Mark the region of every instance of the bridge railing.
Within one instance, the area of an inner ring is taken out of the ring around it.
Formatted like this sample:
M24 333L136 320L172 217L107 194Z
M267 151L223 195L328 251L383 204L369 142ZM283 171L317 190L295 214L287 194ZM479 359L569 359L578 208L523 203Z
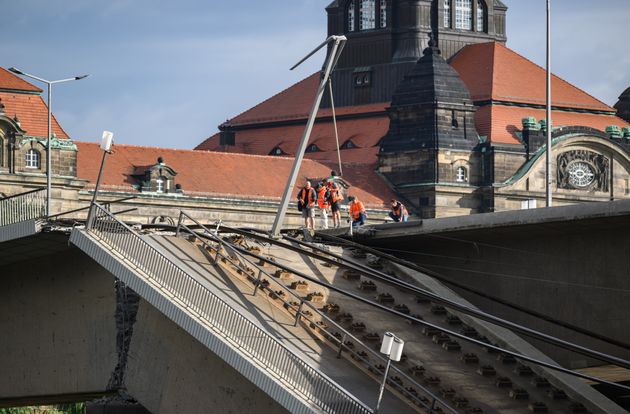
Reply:
M175 301L185 307L203 321L216 333L223 337L226 343L238 349L292 391L316 406L324 413L353 414L371 414L372 410L322 373L309 365L279 341L237 311L176 265L139 234L98 205L94 204L88 231L121 255Z
M14 195L0 199L0 226L4 226L44 217L46 216L46 189L42 188Z
M332 343L337 346L339 358L342 352L347 352L354 360L359 361L367 365L369 370L381 376L384 375L387 358L375 351L328 315L296 293L280 280L265 270L259 264L255 263L257 254L246 256L242 249L223 240L216 231L210 229L189 215L182 211L179 218L177 232L178 236L182 231L194 236L204 235L214 242L216 246L199 239L205 246L213 251L217 258L224 258L241 273L245 275L254 283L254 297L258 290L266 291L271 296L280 301L285 309L295 311L295 325L301 322L308 326L315 327ZM459 413L453 407L396 366L391 366L391 371L394 375L388 378L387 383L397 392L412 401L415 405L424 409L430 414L440 412ZM220 252L226 244L232 248L237 261L232 260ZM201 230L199 234L184 223L184 219L188 219ZM278 287L290 297L285 299L277 293L272 283ZM415 393L406 388L403 382L392 381L393 376L397 376L413 389ZM351 341L354 346L348 346L347 341Z

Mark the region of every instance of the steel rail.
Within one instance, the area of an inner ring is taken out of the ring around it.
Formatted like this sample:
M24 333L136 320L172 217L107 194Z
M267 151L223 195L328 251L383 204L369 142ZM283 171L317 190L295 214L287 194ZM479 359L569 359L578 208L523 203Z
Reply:
M349 352L381 374L385 371L375 365L344 344L344 339L351 339L382 363L387 363L387 359L364 343L327 315L323 313L313 305L303 299L285 284L274 277L240 252L235 251L239 257L239 261L243 261L258 269L258 277L252 281L255 285L254 296L258 289L267 290L283 303L285 308L290 308L296 312L296 323L304 318L313 324L317 322L303 313L302 307L306 306L321 318L341 331L342 339L337 338L334 334L325 329L327 334L326 338L339 343L340 351L345 348ZM185 213L181 211L178 227L176 234L180 234L180 228L184 229L190 234L197 236L204 245L214 251L219 256L229 260L231 259L218 252L223 244L232 245L217 234ZM434 401L430 405L424 402L418 397L405 390L403 386L392 381L388 381L392 387L428 410L430 414L434 411L436 402L452 413L456 414L459 412L397 367L393 366L390 369L403 378L412 386L416 387ZM262 275L266 275L269 279L282 288L290 295L299 301L299 307L275 294L273 290L263 285L261 279ZM202 235L193 230L182 222L181 218L185 216L206 232ZM247 266L229 261L232 265L245 274L249 274ZM204 240L205 236L220 246L216 248ZM255 275L250 274L253 280Z
M403 313L369 300L350 292L346 291L328 283L323 282L304 273L285 265L278 263L267 258L249 251L237 245L224 242L229 245L233 249L276 267L280 269L285 270L311 282L354 299L358 301L369 305L411 321L437 330L465 341L503 353L524 361L570 375L598 383L607 385L625 390L630 392L630 386L620 384L570 370L561 366L542 361L535 358L502 348L498 346L472 338L428 322ZM197 235L201 237L205 237L202 233Z
M630 349L630 344L618 340L557 319L545 314L524 307L514 303L488 294L482 291L457 282L449 279L440 274L435 271L374 248L360 244L355 242L327 234L319 233L318 236L329 241L361 249L369 253L408 268L425 274L441 282L476 295L544 321L581 334L599 341L625 349ZM300 241L301 244L305 243Z
M414 293L428 298L435 302L440 303L465 314L476 317L499 326L519 332L525 335L592 358L625 368L630 369L630 361L585 347L571 342L563 340L507 320L500 318L477 309L466 306L445 298L409 283L396 279L384 273L375 270L356 262L327 251L322 255L313 252L266 236L222 225L223 229L254 238L299 253L315 258L340 267L361 272L367 276L377 279L396 287L402 288ZM323 249L308 245L310 249ZM292 237L288 240L297 240Z

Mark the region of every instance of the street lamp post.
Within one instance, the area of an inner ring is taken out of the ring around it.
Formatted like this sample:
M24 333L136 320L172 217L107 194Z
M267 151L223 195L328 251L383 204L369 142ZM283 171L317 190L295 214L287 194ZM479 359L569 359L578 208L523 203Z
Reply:
M52 111L51 107L52 103L51 99L52 97L52 85L54 84L83 79L90 75L83 75L65 79L50 81L24 72L14 67L12 67L8 70L14 73L34 79L47 84L47 104L48 108L47 137L46 153L47 157L46 170L47 181L46 200L46 215L51 216L51 199L52 177L52 153L51 149L52 139L52 134L51 117Z
M383 381L381 385L375 410L374 409L374 414L378 414L387 380L390 367L392 360L397 362L401 360L404 345L404 341L390 332L385 332L380 351L382 354L386 355L388 359L384 374Z
M553 202L552 189L553 180L552 175L552 130L551 107L551 0L547 0L547 30L546 75L546 143L547 147L546 156L546 206L551 207Z

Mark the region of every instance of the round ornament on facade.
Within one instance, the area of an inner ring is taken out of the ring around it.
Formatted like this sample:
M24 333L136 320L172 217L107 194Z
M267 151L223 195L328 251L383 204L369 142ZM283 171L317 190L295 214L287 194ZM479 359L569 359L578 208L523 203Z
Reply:
M591 185L595 180L596 176L594 168L588 163L584 161L575 161L567 165L567 172L569 176L569 182L573 187L582 189L587 187Z

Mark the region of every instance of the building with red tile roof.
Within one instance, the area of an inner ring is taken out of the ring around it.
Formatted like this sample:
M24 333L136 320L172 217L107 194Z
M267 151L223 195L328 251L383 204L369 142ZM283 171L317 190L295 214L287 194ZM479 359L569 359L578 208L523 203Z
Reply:
M499 2L487 2L473 13L470 24L454 17L465 16L458 8L466 7L467 2L455 2L447 10L439 3L432 5L431 31L439 48L423 58L419 52L430 44L428 37L411 47L418 38L405 43L382 43L390 29L405 32L401 22L382 20L380 31L355 26L351 11L352 0L334 2L329 8L329 34L344 33L348 38L346 51L332 75L335 98L340 150L338 154L330 100L324 98L304 157L334 164L340 155L342 165L364 164L377 168L379 174L418 214L427 217L520 208L520 201L545 199L541 189L509 192L523 166L546 150L542 137L545 131L546 71L530 60L505 46L505 6ZM220 131L199 144L195 149L236 153L287 156L295 155L320 78L314 74L219 126ZM608 159L609 164L624 163L625 152L630 144L629 123L617 115L617 110L557 76L552 76L552 125L555 133L570 131L573 136L589 136L595 141L606 136L620 158ZM555 171L556 180L564 182L557 192L562 202L611 198L613 190L592 180L586 188L567 185L565 172ZM580 164L581 172L593 176L603 176L602 163L595 165L592 157ZM627 110L628 97L622 94L620 114ZM412 17L423 25L421 15ZM394 147L390 145L394 136L398 143ZM415 70L417 81L409 80ZM419 64L431 59L434 64ZM409 155L411 148L420 152ZM617 195L626 193L618 188ZM480 0L469 3L478 6ZM415 82L425 85L420 89Z

